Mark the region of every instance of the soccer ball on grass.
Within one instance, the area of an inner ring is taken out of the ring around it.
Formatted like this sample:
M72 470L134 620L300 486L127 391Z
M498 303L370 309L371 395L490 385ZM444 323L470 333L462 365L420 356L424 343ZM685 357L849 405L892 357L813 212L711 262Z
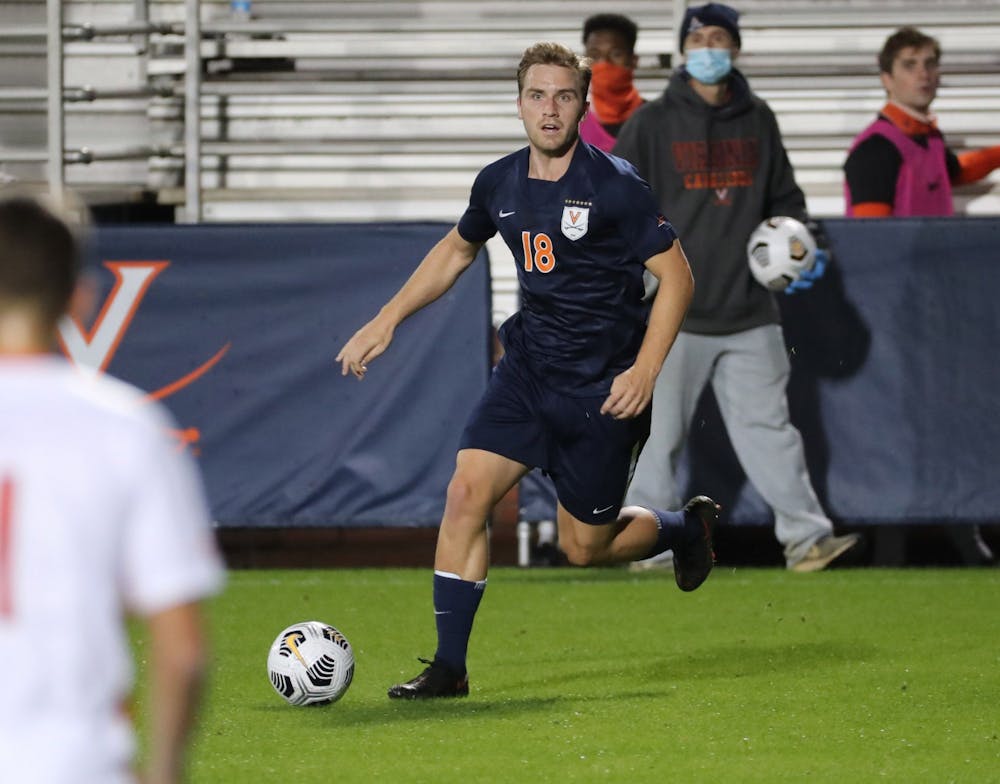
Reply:
M350 685L354 674L354 657L350 643L336 628L318 621L306 621L289 626L278 635L270 649L267 661L269 679L276 692L291 705L325 705L336 701L342 697Z
M816 242L809 230L802 222L790 217L776 216L767 219L758 225L749 238L747 249L750 270L757 282L772 291L782 291L799 279L803 273L812 269L816 258Z

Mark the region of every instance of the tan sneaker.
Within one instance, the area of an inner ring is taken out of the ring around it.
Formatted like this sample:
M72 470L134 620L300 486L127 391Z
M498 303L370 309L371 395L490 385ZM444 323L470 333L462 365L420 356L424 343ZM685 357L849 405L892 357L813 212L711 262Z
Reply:
M819 540L810 547L803 558L793 563L788 564L788 569L793 571L802 573L819 571L825 568L834 560L852 549L860 541L860 537L857 533L841 536L829 536Z

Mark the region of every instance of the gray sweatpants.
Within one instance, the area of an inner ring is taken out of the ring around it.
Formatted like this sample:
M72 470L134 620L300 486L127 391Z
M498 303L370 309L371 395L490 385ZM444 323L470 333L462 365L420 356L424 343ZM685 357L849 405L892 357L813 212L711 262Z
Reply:
M640 457L626 500L631 504L676 510L682 504L676 482L677 467L698 400L706 384L711 383L734 450L751 483L775 513L775 536L783 546L787 563L798 561L814 542L833 533L832 524L820 506L808 474L801 436L790 420L786 392L790 369L780 325L768 325L728 335L679 334L658 376L653 397L651 434Z

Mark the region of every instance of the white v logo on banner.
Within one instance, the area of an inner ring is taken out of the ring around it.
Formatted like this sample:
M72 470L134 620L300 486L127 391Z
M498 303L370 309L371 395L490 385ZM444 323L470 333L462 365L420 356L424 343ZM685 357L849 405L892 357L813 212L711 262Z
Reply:
M86 332L76 319L67 316L59 323L59 336L61 347L78 368L95 372L103 372L111 361L148 288L157 275L170 265L168 261L152 261L132 262L120 261L103 264L115 274L115 282L90 330Z

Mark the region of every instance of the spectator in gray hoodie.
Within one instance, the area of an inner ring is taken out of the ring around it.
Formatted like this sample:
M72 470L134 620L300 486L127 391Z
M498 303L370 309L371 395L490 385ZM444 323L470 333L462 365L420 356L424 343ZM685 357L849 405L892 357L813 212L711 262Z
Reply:
M695 282L695 293L678 338L658 376L652 406L652 431L639 460L627 502L666 508L677 508L676 468L703 387L711 383L733 447L749 480L774 511L776 534L789 569L800 572L819 571L857 545L858 535L834 536L832 523L821 508L808 474L801 435L790 421L786 390L790 372L775 295L754 281L747 262L746 244L751 233L763 219L781 215L807 220L804 194L796 182L773 111L750 88L744 76L733 67L741 46L738 11L721 3L687 8L679 34L685 65L674 72L664 95L641 106L620 130L613 152L635 164L684 238ZM792 290L812 285L811 278L793 283Z

